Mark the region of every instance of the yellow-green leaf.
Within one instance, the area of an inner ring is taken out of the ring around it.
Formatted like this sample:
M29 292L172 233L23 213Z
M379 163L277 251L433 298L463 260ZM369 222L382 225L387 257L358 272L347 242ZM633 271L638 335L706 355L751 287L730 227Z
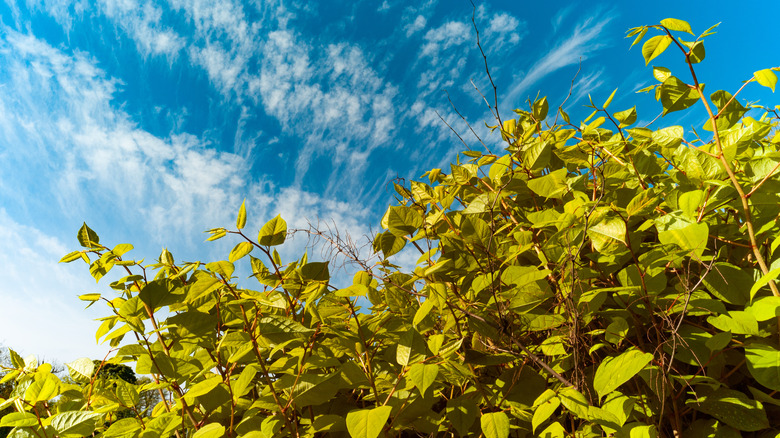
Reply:
M278 215L263 225L259 233L258 239L259 245L272 246L279 245L285 242L287 231L287 222Z
M509 419L504 412L493 412L489 413L483 414L480 420L481 425L481 429L486 438L505 438L509 437L510 427Z
M229 261L232 263L242 258L251 252L254 246L249 242L245 241L237 244L233 249L229 255Z
M351 410L347 415L346 422L349 433L352 438L377 438L382 431L389 417L392 410L392 406L382 406L372 409Z
M410 367L409 376L412 382L419 390L422 395L424 395L427 389L435 382L439 369L438 365L434 364L430 364L416 363Z
M544 402L539 404L534 412L532 419L532 431L536 431L537 428L551 417L553 413L557 410L561 403L560 399L557 397L553 397L548 400Z
M26 427L33 426L37 424L37 417L33 414L26 412L13 412L4 415L0 420L0 427Z
M754 72L754 77L758 83L764 86L770 88L774 92L777 81L777 77L775 73L770 69L765 69Z
M82 253L79 251L73 251L62 257L59 261L59 263L68 263L78 259L81 258Z
M68 370L70 376L75 382L85 383L90 381L94 372L95 367L93 361L88 358L81 358L65 364Z
M91 435L95 430L98 421L103 414L94 412L78 411L66 411L52 417L50 423L60 436L66 435L87 436Z
M218 438L223 436L225 431L225 427L218 423L210 423L205 426L197 430L192 436L192 438Z
M611 94L605 102L603 106L603 109L607 109L614 97L618 89L616 88Z
M596 371L593 385L600 398L619 387L637 374L647 366L653 358L652 353L644 353L639 350L633 348L618 356L605 358Z
M666 18L668 19L661 20L660 24L670 30L675 31L679 31L686 32L693 35L693 33L689 23L685 21L677 19L671 18Z
M642 54L647 66L650 61L664 52L672 41L671 37L667 35L659 35L651 38L644 43L642 50Z
M246 224L246 215L245 200L244 200L241 205L238 213L236 225L238 230L240 230L244 228Z

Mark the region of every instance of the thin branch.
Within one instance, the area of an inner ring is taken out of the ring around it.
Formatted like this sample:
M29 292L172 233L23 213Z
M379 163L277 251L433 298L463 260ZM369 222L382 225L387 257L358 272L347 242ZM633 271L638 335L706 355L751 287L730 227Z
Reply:
M449 94L447 90L444 90L453 109L461 118L466 124L472 133L483 146L489 154L494 154L490 149L483 141L480 137L474 130L470 124L463 115L459 112L457 108L452 101Z
M493 114L500 126L503 126L500 115L498 107L497 87L496 86L491 75L486 55L482 47L480 37L479 31L475 20L476 6L472 0L470 0L473 8L472 13L472 23L476 33L477 39L477 45L483 58L485 66L485 70L494 92L494 104L493 108L495 111Z

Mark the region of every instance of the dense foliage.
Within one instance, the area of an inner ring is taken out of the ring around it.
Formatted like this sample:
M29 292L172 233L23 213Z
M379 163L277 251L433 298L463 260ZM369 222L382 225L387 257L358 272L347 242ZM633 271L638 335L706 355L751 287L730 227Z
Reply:
M115 377L95 378L95 364L87 358L67 364L73 383L61 382L46 366L11 352L12 367L2 381L15 381L15 388L0 409L13 406L17 412L3 416L0 426L12 426L12 437L98 435L103 437L334 436L570 436L777 436L780 430L768 420L780 417L780 297L773 279L778 275L780 164L777 110L742 104L737 94L756 83L775 89L776 77L772 69L758 71L734 94L721 90L706 95L695 68L705 54L702 40L712 29L690 42L683 39L691 27L686 22L671 19L629 31L648 63L667 48L679 50L684 61L676 72L654 66L657 83L651 87L665 114L694 109L707 116L705 125L687 132L679 125L654 130L638 126L636 108L612 112L609 99L578 125L562 109L550 116L545 97L504 121L495 111L505 150L466 151L448 170L432 169L425 180L396 185L400 201L387 210L373 245L383 259L373 266L361 261L349 247L336 247L361 267L349 288L333 287L327 262L282 259L275 248L286 241L289 229L280 216L265 224L255 239L245 230L246 208L241 204L235 229L213 228L209 241L229 236L239 240L225 261L177 264L167 250L151 266L123 258L132 245L104 246L85 224L77 235L83 249L64 256L63 263L83 259L97 281L113 268L127 271L127 276L110 284L114 292L81 296L84 301L104 301L112 313L104 318L96 337L119 348L111 364L134 363L136 373L153 377L141 386ZM410 273L393 264L394 253L419 251L417 267ZM240 286L234 273L237 262L249 264L259 287ZM163 398L152 410L137 409L139 394L154 390ZM129 409L135 414L117 421L117 412Z

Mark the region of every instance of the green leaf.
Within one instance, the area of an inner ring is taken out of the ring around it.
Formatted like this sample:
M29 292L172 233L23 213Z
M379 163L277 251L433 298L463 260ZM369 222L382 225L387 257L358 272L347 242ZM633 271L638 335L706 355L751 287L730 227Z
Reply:
M223 237L227 234L227 230L223 228L219 228L217 229L213 229L206 232L208 232L212 234L206 241L212 241L217 240Z
M414 208L401 206L390 206L386 214L382 221L382 226L387 229L395 236L401 237L413 234L423 225L423 219L419 212Z
M716 90L710 97L712 101L718 109L720 113L716 122L716 125L719 130L726 130L736 125L748 110L728 92L723 90ZM729 146L743 141L747 141L752 136L752 128L750 131L750 137L742 141L743 134L746 132L738 128L724 137L721 133L724 149L729 149ZM703 128L708 131L712 131L712 121L708 119ZM732 151L731 156L727 156L727 159L732 160L735 154Z
M574 388L570 387L565 387L564 389L560 390L558 396L564 407L577 417L583 419L589 419L589 403L583 394Z
M234 400L236 400L244 395L252 389L251 383L259 369L258 365L250 364L243 369L237 379L231 383L231 387Z
M111 251L111 253L119 257L120 257L134 248L133 245L129 244L117 244Z
M751 305L744 310L749 313L759 322L774 319L778 316L780 316L780 297L770 296L765 297L753 301Z
M558 421L557 421L552 423L546 428L540 432L538 436L546 438L565 438L568 436L566 430Z
M98 300L102 297L100 293L92 293L90 294L86 294L80 295L78 296L79 300L93 302Z
M653 132L652 134L652 138L655 143L664 148L668 148L672 149L675 148L681 144L683 139L684 131L682 126L675 125L663 128Z
M682 249L688 251L696 257L700 258L706 248L707 242L709 235L709 228L707 224L703 223L695 223L679 228L674 228L663 231L659 230L658 237L660 242L664 244L672 244L676 245Z
M115 438L119 437L124 438L134 437L141 428L141 424L137 418L123 418L113 423L101 436L103 438Z
M689 59L692 65L703 61L706 55L705 47L702 41L696 41L690 44L685 44L690 48Z
M435 381L439 371L439 366L435 364L430 364L416 363L410 367L409 376L412 382L419 390L422 395L424 395L426 391Z
M587 232L593 243L594 248L597 252L612 253L618 252L626 247L625 237L627 230L625 222L619 218L607 216L594 224L588 227Z
M614 97L618 89L616 88L611 94L608 98L603 105L603 109L607 109Z
M82 256L82 252L80 251L73 251L62 257L59 261L59 263L69 263L76 260L81 258Z
M688 108L697 103L700 98L699 92L696 88L692 88L685 83L674 76L670 76L659 88L658 95L664 109L663 114L664 116L672 112L683 110Z
M530 180L527 184L529 189L541 196L558 199L562 198L568 188L566 184L566 179L567 171L565 168L556 170L544 176Z
M620 126L621 128L629 126L636 122L637 116L636 108L635 106L630 109L618 112L613 114L614 118L620 122Z
M416 312L412 323L415 327L421 322L425 319L425 318L435 306L433 300L427 298L420 306Z
M540 121L544 120L547 116L548 110L548 103L546 97L542 97L542 98L533 103L533 115L535 120Z
M225 432L225 426L218 423L209 423L196 431L192 436L192 438L218 438L223 436Z
M120 380L114 383L115 387L114 390L116 394L118 399L122 405L127 407L136 406L139 402L139 393L137 389L136 385L127 382L123 380Z
M287 232L287 222L278 215L267 222L261 229L258 236L258 244L266 246L273 246L282 244L285 241Z
M395 235L389 231L378 233L373 242L373 247L376 252L381 251L386 259L402 250L405 246L407 241L404 237Z
M85 436L89 436L95 431L98 421L102 418L103 414L95 412L75 411L67 411L53 416L50 423L60 436L66 435Z
M84 222L82 226L78 231L77 238L81 246L88 248L99 247L99 238L97 234L90 228Z
M724 388L719 388L713 392L696 400L689 400L686 404L691 406L695 409L709 415L738 430L750 432L769 428L769 422L765 410L760 402L750 399L744 394L738 391Z
M756 294L759 290L770 282L775 280L780 274L780 267L772 270L765 275L764 275L754 284L750 290L750 300L752 301Z
M352 438L376 438L383 430L392 410L392 406L382 406L372 409L353 410L348 413L346 419L347 428L349 433Z
M641 216L646 215L652 212L659 202L658 196L654 190L650 189L640 191L629 203L626 208L629 218L633 216Z
M757 382L766 387L775 391L780 391L780 351L771 346L762 344L751 344L745 348L745 357L750 374L755 378Z
M653 358L652 353L645 353L633 348L618 356L605 358L596 371L593 385L600 398L617 388L629 380L641 371L650 363Z
M233 263L238 260L252 252L253 246L250 242L245 241L237 244L229 254L229 262Z
M711 325L720 330L725 332L727 331L733 334L758 335L759 334L758 323L753 315L744 311L728 311L728 314L723 314L716 316L711 316L706 319Z
M671 72L668 68L659 66L654 66L653 69L653 76L661 83L665 82L668 78L672 76Z
M27 427L37 425L37 417L33 414L26 412L12 412L6 414L0 418L0 427Z
M549 419L556 410L557 410L561 403L560 399L557 397L553 397L548 400L538 405L535 410L532 419L532 431L535 432L538 427Z
M55 375L46 373L43 376L37 375L35 381L29 386L25 392L24 400L32 404L41 401L47 401L56 396L59 395L60 381Z
M759 84L769 88L774 92L777 81L777 77L775 73L770 69L765 69L754 72L754 77Z
M638 28L635 29L639 29L638 34L630 46L630 48L639 43L643 39L646 34L648 30L648 28L643 26L644 27Z
M474 399L466 396L462 396L457 398L447 401L446 416L447 420L451 423L460 436L467 436L469 430L474 423L479 413L479 407Z
M213 292L222 286L222 282L218 279L208 275L204 275L200 276L196 276L197 280L189 285L186 302L192 302L205 295Z
M746 289L746 285L752 283L753 278L749 271L739 267L723 262L716 262L713 266L711 272L701 280L709 292L715 297L729 304L740 306L744 306L750 298L749 292Z
M303 279L311 281L322 281L324 282L330 280L329 267L329 262L310 262L301 267L301 274Z
M486 438L506 438L509 436L510 428L510 424L509 419L504 412L494 412L483 414L481 418L480 417L481 429Z
M211 262L206 264L205 267L207 270L219 275L227 279L231 278L235 268L232 262L222 260L221 261Z
M668 29L672 31L679 31L686 32L692 35L694 35L691 28L689 23L685 21L677 19L672 18L669 18L661 20L660 24Z
M245 199L244 199L241 204L237 218L236 226L238 230L240 230L244 228L246 224L246 216Z
M296 406L300 407L320 405L327 402L332 401L334 396L338 390L341 382L340 375L336 373L326 375L304 374L300 376L292 392L292 397Z
M671 37L667 35L659 35L651 38L644 43L642 50L642 54L647 66L650 61L664 52L672 41Z

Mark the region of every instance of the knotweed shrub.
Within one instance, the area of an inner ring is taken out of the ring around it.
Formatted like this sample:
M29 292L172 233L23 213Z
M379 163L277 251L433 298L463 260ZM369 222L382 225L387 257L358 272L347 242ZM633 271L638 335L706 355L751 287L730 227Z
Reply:
M0 409L13 408L0 422L16 438L64 436L140 437L415 436L622 436L777 436L780 400L779 293L774 280L778 274L780 159L777 109L744 104L739 95L757 84L775 89L777 68L754 72L734 93L720 89L706 95L696 67L705 57L703 40L713 29L695 37L685 21L671 19L628 31L647 63L669 48L678 51L680 63L673 69L652 67L657 84L648 87L666 114L693 110L707 118L701 127L668 126L654 130L637 125L637 108L612 110L612 95L582 122L573 122L561 107L553 117L543 97L504 121L493 127L503 140L503 150L464 151L449 169L431 169L422 180L396 186L399 201L387 210L373 244L381 260L374 264L354 260L361 268L348 288L333 287L327 262L282 259L276 249L289 235L285 221L278 216L263 226L256 237L245 230L247 208L241 204L235 228L210 229L210 240L228 237L238 240L225 261L177 264L167 250L150 266L124 257L131 245L104 246L86 223L77 235L83 249L67 254L62 261L84 260L97 281L113 268L127 271L105 294L87 294L80 299L109 305L96 337L119 348L109 364L134 364L135 372L152 380L140 385L108 376L114 384L97 383L93 360L83 359L68 364L71 382L63 382L45 365L11 352L12 365L2 380L16 385ZM409 272L393 264L393 255L403 250L420 252L416 267ZM252 266L253 286L242 286L234 273L237 262ZM156 391L161 400L152 409L138 409L141 394Z

